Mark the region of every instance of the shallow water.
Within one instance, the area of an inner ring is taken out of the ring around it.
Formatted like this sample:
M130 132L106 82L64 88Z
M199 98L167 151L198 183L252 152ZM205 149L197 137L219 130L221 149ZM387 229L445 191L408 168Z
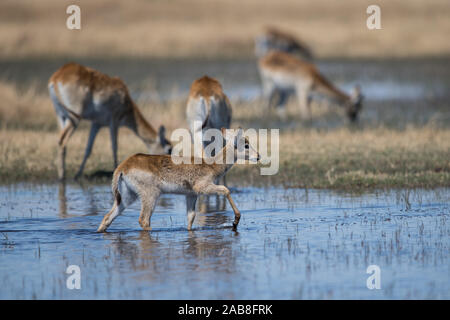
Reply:
M49 185L16 185L0 188L0 299L138 298L153 299L305 299L311 298L356 299L450 298L450 266L449 261L450 231L450 193L449 189L380 191L359 195L322 190L238 188L231 194L243 214L237 233L230 229L233 213L223 199L212 197L199 203L196 221L192 233L186 230L184 196L166 195L161 197L152 218L152 232L142 232L138 224L139 202L135 204L114 222L105 235L94 232L113 201L109 186ZM381 268L381 290L366 288L367 267L374 264ZM79 265L81 272L81 289L68 290L66 268L70 265Z

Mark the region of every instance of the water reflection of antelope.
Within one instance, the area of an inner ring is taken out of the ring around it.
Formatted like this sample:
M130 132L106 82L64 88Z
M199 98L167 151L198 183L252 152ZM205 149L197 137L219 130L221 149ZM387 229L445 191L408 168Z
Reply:
M225 214L226 206L226 199L224 196L216 195L215 197L204 195L200 195L197 200L197 208L196 223L200 226L205 227L212 226L210 227L221 226L228 222L229 217Z
M82 211L84 216L95 215L98 211L96 204L95 197L95 193L93 193L91 189L80 184L82 194L83 202L83 207L76 206L77 209ZM58 189L59 214L61 218L75 217L80 215L79 214L73 213L68 213L68 200L66 195L67 191L66 182L64 181L59 181Z
M192 259L186 259L186 265L195 272L204 269L230 273L235 271L236 265L236 256L233 248L239 240L239 234L237 231L233 237L226 236L222 233L213 233L207 234L203 233L189 232L186 246L183 251L186 258L194 258ZM208 258L208 263L204 264L204 258Z

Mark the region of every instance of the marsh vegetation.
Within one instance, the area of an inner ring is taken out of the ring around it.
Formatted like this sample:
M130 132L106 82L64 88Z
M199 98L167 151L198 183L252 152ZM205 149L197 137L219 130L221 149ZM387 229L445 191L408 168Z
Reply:
M341 110L318 99L313 102L313 121L304 121L299 116L296 98L288 102L286 118L279 118L275 110L267 112L260 97L259 80L253 59L209 60L200 71L197 60L104 60L87 59L86 64L123 77L146 118L156 127L164 123L169 133L176 128L186 128L185 107L190 80L204 73L219 77L229 95L233 106L233 127L256 128L280 128L280 169L276 176L259 177L259 170L255 166L235 167L229 174L231 184L234 177L246 177L239 185L280 185L288 187L358 189L381 187L434 187L450 185L450 112L448 107L450 78L447 59L414 59L401 61L367 60L354 61L342 60L325 60L318 64L345 88L360 82L365 97L364 106L359 123L353 126L347 122ZM58 135L56 117L46 89L46 82L56 61L32 60L2 62L4 81L0 83L3 99L0 105L0 175L2 183L25 181L51 181L57 178L55 161ZM92 155L87 164L85 174L95 178L98 171L112 171L111 150L108 129L99 133ZM67 161L68 177L73 177L81 162L88 134L88 125L82 123L81 127L69 142ZM132 154L146 151L145 146L128 129L121 129L119 140L119 161ZM416 72L421 75L411 79Z

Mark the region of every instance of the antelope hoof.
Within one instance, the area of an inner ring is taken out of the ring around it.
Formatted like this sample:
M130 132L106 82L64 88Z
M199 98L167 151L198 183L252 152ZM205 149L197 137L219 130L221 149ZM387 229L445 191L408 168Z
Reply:
M107 226L106 226L102 224L101 224L97 230L98 233L106 232L105 231L107 228Z
M142 229L145 231L151 231L151 229L152 229L150 225L146 224L141 224Z
M237 226L238 226L240 219L240 215L239 217L235 217L235 219L233 223L233 231L236 231L237 230Z

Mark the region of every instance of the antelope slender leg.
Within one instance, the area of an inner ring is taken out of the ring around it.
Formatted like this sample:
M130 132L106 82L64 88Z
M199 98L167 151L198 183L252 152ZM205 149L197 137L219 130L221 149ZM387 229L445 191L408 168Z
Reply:
M117 156L118 136L118 130L119 128L117 124L113 121L112 121L110 125L110 134L112 151L114 163L114 168L116 168L118 164Z
M235 215L235 219L233 223L233 230L236 230L238 224L241 216L239 211L232 198L231 197L229 189L226 187L221 185L209 184L204 184L200 183L193 186L194 190L195 191L202 194L216 194L225 195L227 198L233 210Z
M79 169L74 179L78 179L82 174L87 160L91 153L94 142L97 134L101 127L97 124L96 123L92 123L89 135L88 143L87 144L84 157Z
M64 146L67 143L68 139L74 130L74 126L73 123L67 120L66 123L67 124L63 127L61 132L60 135L58 143L60 146Z
M277 90L274 88L273 88L268 97L267 106L267 110L269 110L273 107L278 107L279 105L279 90Z
M208 196L203 195L199 195L197 198L197 202L199 203L198 207L198 211L203 214L208 212L209 208L209 201Z
M143 229L143 230L148 231L152 230L151 229L151 217L153 213L155 207L160 194L161 193L157 190L150 190L152 191L145 192L141 192L141 210L139 219L139 223Z
M187 213L188 225L187 229L190 231L192 229L192 225L194 221L196 213L195 211L195 207L197 199L197 196L195 195L186 195L186 209Z
M280 108L285 108L287 102L289 97L289 92L283 90L279 90L279 96L278 105L276 105Z
M278 115L281 119L286 119L287 115L286 106L286 101L287 103L289 97L289 93L287 91L279 89L278 91L277 89L277 94L275 97L275 103L276 111Z
M105 215L97 231L97 232L101 232L105 231L117 216L118 216L129 206L137 199L137 195L134 191L127 188L126 185L121 183L119 178L118 187L120 197L116 195L116 198L113 206L109 213Z
M300 113L303 119L310 120L312 119L311 114L311 108L310 101L311 103L310 94L310 87L304 86L300 87L299 86L296 90L297 96L299 100L300 109Z
M116 217L122 213L125 208L125 207L122 203L119 205L117 205L117 201L115 201L112 208L104 217L98 229L97 228L97 232L102 232L106 231L106 230Z
M270 110L271 106L276 94L275 86L274 86L273 82L267 79L263 78L262 81L263 92L263 97L266 102L266 110Z
M68 141L75 131L78 125L78 122L68 121L69 122L66 126L64 130L65 131L67 132L62 132L61 136L62 135L65 135L61 138L60 139L60 146L67 146L65 145L69 142Z
M60 134L60 137L58 142L59 146L58 154L57 165L58 176L60 180L64 180L65 178L65 168L66 146L69 139L73 133L75 129L75 125L70 121L68 119L64 120L60 119L60 125L62 126L62 130Z
M235 216L235 218L233 224L233 230L236 230L240 220L241 215L232 198L230 194L227 194L226 196L229 202L233 209Z

